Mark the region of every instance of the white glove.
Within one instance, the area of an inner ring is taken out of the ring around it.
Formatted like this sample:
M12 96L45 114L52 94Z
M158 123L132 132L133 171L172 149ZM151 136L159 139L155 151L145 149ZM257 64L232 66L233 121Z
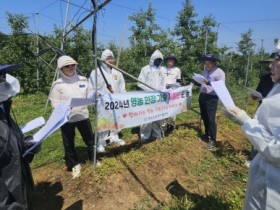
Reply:
M239 107L233 106L235 107L224 107L222 108L222 112L230 119L237 124L241 125L242 126L246 121L250 119L250 118L245 111L238 108Z

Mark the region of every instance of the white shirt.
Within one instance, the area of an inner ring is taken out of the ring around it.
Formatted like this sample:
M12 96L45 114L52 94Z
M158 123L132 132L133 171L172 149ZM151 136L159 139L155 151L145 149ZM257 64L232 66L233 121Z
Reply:
M167 68L169 67L164 66L162 69L164 76L165 85L169 84L173 84L177 82L177 79L181 79L181 70L177 67Z
M87 94L89 93L91 89L88 82L87 78L82 76L75 75L72 77L63 77L63 76L54 82L52 86L51 91L49 98L53 107L55 108L56 106L62 102L64 102L70 105L71 99L74 98L87 98ZM87 119L89 118L89 112L87 108L87 106L77 106L79 107L74 107L70 109L69 121L67 122L75 122Z

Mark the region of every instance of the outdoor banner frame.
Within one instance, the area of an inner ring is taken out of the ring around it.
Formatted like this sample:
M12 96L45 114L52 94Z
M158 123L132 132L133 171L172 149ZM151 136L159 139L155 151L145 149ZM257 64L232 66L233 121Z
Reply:
M176 115L186 111L190 109L192 94L192 87L193 86L189 85L170 90L158 91L138 91L119 93L110 94L106 94L102 96L98 99L97 106L98 123L97 124L97 131L112 130L120 130L126 128L137 126L155 121L162 120Z

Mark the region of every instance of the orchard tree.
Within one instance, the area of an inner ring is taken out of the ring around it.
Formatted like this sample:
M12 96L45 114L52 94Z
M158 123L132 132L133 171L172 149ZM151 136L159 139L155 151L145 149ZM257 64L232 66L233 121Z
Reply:
M253 42L252 37L252 33L253 33L252 29L249 29L248 31L241 34L241 39L238 44L238 51L244 56L248 56L254 52L254 46L257 45Z
M123 53L121 60L125 61L125 65L121 65L126 69L129 69L130 73L134 74L134 76L138 75L141 68L149 63L149 59L153 52L158 49L164 54L163 50L170 50L166 48L165 49L167 42L171 40L167 38L167 34L164 30L157 25L155 21L155 12L150 3L146 12L141 9L141 11L130 16L129 17L130 20L136 24L131 27L132 34L130 38L131 48L130 50Z
M195 12L191 0L185 0L183 7L181 11L179 11L179 15L177 18L177 23L174 29L173 34L178 37L178 40L181 47L181 53L182 54L178 55L179 61L178 65L179 65L182 71L183 77L185 76L190 77L193 71L197 71L199 67L198 62L197 64L197 59L203 49L197 48L198 41L200 34L200 30L199 21L195 19L199 16Z
M222 50L219 49L216 44L217 43L218 35L214 30L217 26L218 25L216 21L213 16L207 16L202 19L202 24L200 27L201 35L199 38L200 46L199 44L198 49L202 49L199 51L202 52L200 56L199 57L203 56L204 55L209 52L213 53L218 55ZM203 45L202 47L201 45L202 43Z
M238 50L242 55L242 56L239 62L240 62L241 69L236 69L236 76L241 82L242 80L244 81L244 85L247 86L248 78L250 69L252 69L251 66L253 66L252 62L252 58L254 51L255 44L252 39L252 34L253 32L250 28L248 31L241 34L241 39L238 44Z
M37 77L36 70L37 69L34 44L34 40L32 36L24 31L25 27L28 26L28 17L21 14L14 15L10 13L7 13L7 19L12 32L11 35L7 36L5 40L1 40L1 44L2 46L0 56L1 63L12 64L20 64L22 68L13 74L20 80L21 86L23 93L32 92L36 90L37 81Z

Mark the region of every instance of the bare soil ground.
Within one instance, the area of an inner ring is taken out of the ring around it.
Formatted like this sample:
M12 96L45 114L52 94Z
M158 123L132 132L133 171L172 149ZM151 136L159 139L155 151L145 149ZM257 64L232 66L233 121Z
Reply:
M246 159L246 152L242 149L246 143L243 135L238 127L231 128L223 127L218 127L218 147L212 151L208 151L205 147L205 143L198 140L198 121L193 124L183 125L179 125L172 135L161 141L155 141L136 147L136 138L127 140L127 147L131 146L132 148L122 151L117 151L121 148L113 148L107 155L114 159L121 168L114 173L109 173L106 176L99 178L93 170L92 165L88 162L82 163L82 177L73 180L70 172L66 172L63 161L59 161L33 170L33 174L35 183L34 204L34 210L56 210L60 209L75 210L88 210L95 209L100 210L123 209L150 209L170 205L174 200L171 195L183 193L188 196L192 201L199 200L216 191L222 194L237 186L243 185L233 175L230 169L216 160L227 155L232 152L241 159ZM125 154L130 152L139 152L144 155L144 159L138 163L135 161L129 161ZM171 189L167 190L169 184L175 180L182 186L182 190L177 188L177 192ZM238 163L234 166L236 171L243 170L247 170L243 165ZM101 170L109 166L105 163L100 165L96 170ZM186 135L186 129L191 133ZM165 144L166 148L160 147Z

